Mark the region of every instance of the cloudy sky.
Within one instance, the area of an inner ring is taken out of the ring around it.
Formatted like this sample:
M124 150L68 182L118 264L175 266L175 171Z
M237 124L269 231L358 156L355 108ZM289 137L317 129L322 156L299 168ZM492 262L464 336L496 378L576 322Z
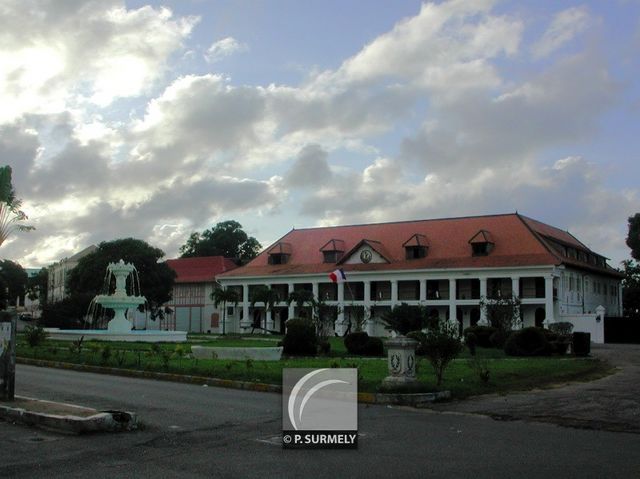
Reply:
M236 219L266 246L294 227L519 212L570 231L615 264L629 255L624 243L627 216L640 211L640 4L639 0L540 1L457 0L424 4L417 0L247 0L241 1L171 0L149 3L143 0L0 0L0 163L13 166L15 187L37 231L16 235L2 246L1 256L31 267L45 266L93 243L130 236L144 239L173 257L192 231L205 229L222 220Z

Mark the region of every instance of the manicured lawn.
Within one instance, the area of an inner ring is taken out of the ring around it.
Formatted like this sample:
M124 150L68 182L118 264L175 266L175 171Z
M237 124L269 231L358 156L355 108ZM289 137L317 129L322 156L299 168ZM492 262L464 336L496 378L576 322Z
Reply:
M375 392L380 383L388 373L386 358L362 358L330 357L285 359L280 362L195 359L186 356L190 350L190 344L179 345L163 343L155 353L149 343L126 343L86 342L81 352L70 351L69 342L46 340L44 344L36 348L30 348L21 340L18 345L18 356L83 364L174 373L275 384L281 384L282 368L356 367L359 371L359 389L364 392ZM490 372L490 381L484 384L470 366L467 352L452 363L445 373L443 385L436 389L434 373L428 362L421 357L418 362L418 376L425 386L425 390L450 390L454 398L461 398L473 395L544 387L567 381L593 379L607 374L610 369L607 364L595 359L586 359L558 357L517 359L505 358L503 351L488 349L478 349L478 356L484 360ZM211 340L205 343L249 346L266 346L276 344L276 341L263 341L257 338L241 339L237 337ZM345 350L341 338L330 338L334 355Z

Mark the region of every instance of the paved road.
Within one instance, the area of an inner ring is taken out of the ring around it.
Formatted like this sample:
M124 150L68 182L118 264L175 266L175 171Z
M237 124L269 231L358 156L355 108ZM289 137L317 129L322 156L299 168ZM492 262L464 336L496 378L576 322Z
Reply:
M463 401L439 404L432 408L438 411L451 411L484 414L497 418L549 422L566 426L613 431L640 433L640 345L609 344L592 346L592 354L608 361L617 368L616 374L591 382L565 385L559 388L537 391L512 394L506 396L490 395L473 398Z
M360 446L357 451L287 451L280 448L279 438L281 423L279 395L92 374L18 365L17 390L19 394L82 404L98 408L132 409L138 412L145 424L145 429L134 433L100 434L78 437L57 435L0 422L0 477L90 477L94 479L105 477L230 477L282 478L293 477L439 477L512 478L518 476L539 478L561 477L565 478L640 477L640 435L565 428L550 424L496 421L482 416L374 406L359 409Z

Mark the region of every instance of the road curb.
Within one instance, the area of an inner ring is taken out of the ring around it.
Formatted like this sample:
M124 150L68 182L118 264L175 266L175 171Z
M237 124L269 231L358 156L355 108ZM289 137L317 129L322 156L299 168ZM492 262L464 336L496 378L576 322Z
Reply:
M21 364L103 374L186 383L190 384L246 390L259 392L282 393L282 387L278 385L263 383L203 377L202 376L184 375L151 371L144 371L96 366L45 360L18 357L17 362ZM450 390L431 393L396 394L388 393L358 393L358 402L365 404L400 405L418 407L436 402L451 399Z
M6 402L0 403L0 418L13 422L69 434L83 434L93 432L117 432L133 430L137 428L137 416L134 412L122 411L100 411L75 405L24 397L16 396L16 400L23 400L38 406L38 409L55 408L62 405L71 414L55 414L32 410L22 407L12 406Z

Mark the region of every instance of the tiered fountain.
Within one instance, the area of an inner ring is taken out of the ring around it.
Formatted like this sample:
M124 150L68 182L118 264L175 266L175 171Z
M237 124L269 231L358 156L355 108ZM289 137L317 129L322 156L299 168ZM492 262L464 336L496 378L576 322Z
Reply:
M136 290L132 287L134 295L127 295L126 286L127 278L135 272L137 274L135 266L130 263L125 263L122 259L117 263L109 263L107 268L108 274L107 285L110 285L110 276L115 277L115 292L112 294L107 294L97 295L94 299L95 303L107 309L112 309L115 313L114 317L108 324L107 331L116 334L130 333L132 329L132 323L126 318L125 313L129 308L136 308L140 305L146 303L146 298L140 295L136 295Z
M106 330L89 329L75 330L62 330L50 327L47 331L52 339L60 339L75 340L80 338L110 341L176 342L186 342L186 331L132 330L132 324L126 317L126 310L134 309L146 302L146 298L140 294L140 290L136 267L131 263L125 263L122 259L116 263L109 263L105 280L106 293L95 296L89 308L89 315L93 321L97 304L106 309L114 310L114 317L109 322ZM127 294L127 279L131 276L132 295ZM109 295L111 278L115 278L115 291Z

